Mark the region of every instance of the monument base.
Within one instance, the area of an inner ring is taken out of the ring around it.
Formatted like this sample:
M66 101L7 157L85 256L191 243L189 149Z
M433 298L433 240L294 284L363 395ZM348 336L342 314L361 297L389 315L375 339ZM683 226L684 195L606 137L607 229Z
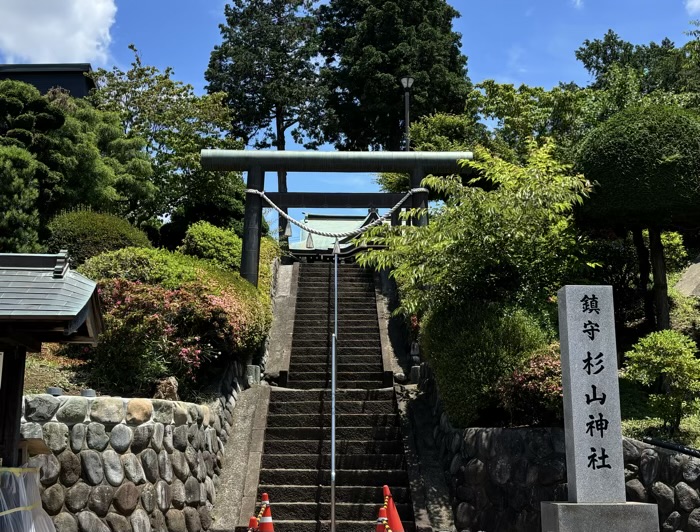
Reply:
M621 532L659 532L658 512L656 504L630 503L583 503L541 502L542 532L604 532L608 531Z

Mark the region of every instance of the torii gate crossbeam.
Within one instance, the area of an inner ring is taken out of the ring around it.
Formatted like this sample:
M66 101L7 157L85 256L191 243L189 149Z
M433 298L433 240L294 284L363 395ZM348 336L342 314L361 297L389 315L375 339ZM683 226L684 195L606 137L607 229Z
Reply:
M459 161L473 159L473 152L391 152L387 151L367 152L273 151L235 150L201 150L201 165L206 170L247 171L247 188L262 191L264 187L264 173L284 170L292 172L398 172L411 174L411 188L418 187L422 179L429 174L456 174L463 171ZM258 281L258 268L262 227L262 198L256 194L247 194L245 207L243 245L241 261L241 276L256 286ZM299 193L277 193L276 198L279 206L284 207L286 203L299 202ZM414 194L412 208L427 208L427 194ZM341 193L352 204L354 193ZM419 224L428 223L425 217Z

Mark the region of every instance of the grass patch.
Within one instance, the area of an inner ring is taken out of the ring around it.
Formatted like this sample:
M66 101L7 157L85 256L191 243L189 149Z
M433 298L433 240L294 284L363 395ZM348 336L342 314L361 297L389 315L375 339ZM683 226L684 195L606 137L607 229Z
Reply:
M56 386L62 388L65 395L79 395L81 390L88 387L86 371L86 361L71 357L61 355L58 350L59 344L43 344L41 353L28 353L25 367L24 394L33 394L46 393L47 387Z

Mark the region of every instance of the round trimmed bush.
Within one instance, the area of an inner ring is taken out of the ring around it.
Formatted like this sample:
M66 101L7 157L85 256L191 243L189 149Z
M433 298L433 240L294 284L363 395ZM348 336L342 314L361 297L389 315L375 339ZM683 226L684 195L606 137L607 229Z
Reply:
M242 241L233 230L226 229L217 227L205 221L199 221L189 227L179 251L185 254L208 260L220 267L225 269L238 270L240 266L242 247Z
M475 422L498 403L496 390L499 380L521 366L535 350L543 348L547 343L547 336L536 319L526 311L516 308L508 308L475 302L430 310L424 319L421 329L421 346L435 373L441 399L453 424L463 427Z
M68 249L71 265L75 267L83 263L87 260L102 253L129 247L151 247L151 243L145 233L133 226L126 220L110 214L99 213L87 210L78 210L64 213L57 216L48 224L50 235L46 243L49 252L57 252L61 249Z
M595 191L583 205L582 210L587 219L608 226L618 225L647 227L652 226L663 227L697 221L700 198L700 121L695 114L677 107L653 105L630 108L615 115L595 129L584 141L577 156L578 164L586 177L596 183Z

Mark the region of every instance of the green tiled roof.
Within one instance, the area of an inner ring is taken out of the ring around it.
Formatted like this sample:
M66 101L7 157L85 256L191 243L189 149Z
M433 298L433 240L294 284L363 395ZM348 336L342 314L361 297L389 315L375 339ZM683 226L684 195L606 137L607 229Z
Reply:
M326 232L334 233L338 233L350 231L357 229L376 219L376 213L371 213L367 215L346 215L305 213L304 223L314 229ZM313 236L314 249L320 251L326 251L333 248L335 242L335 238L316 235ZM291 250L308 250L306 244L308 235L307 231L301 230L301 240L294 242L290 242L289 246ZM341 239L341 249L351 246L346 242L351 239Z

